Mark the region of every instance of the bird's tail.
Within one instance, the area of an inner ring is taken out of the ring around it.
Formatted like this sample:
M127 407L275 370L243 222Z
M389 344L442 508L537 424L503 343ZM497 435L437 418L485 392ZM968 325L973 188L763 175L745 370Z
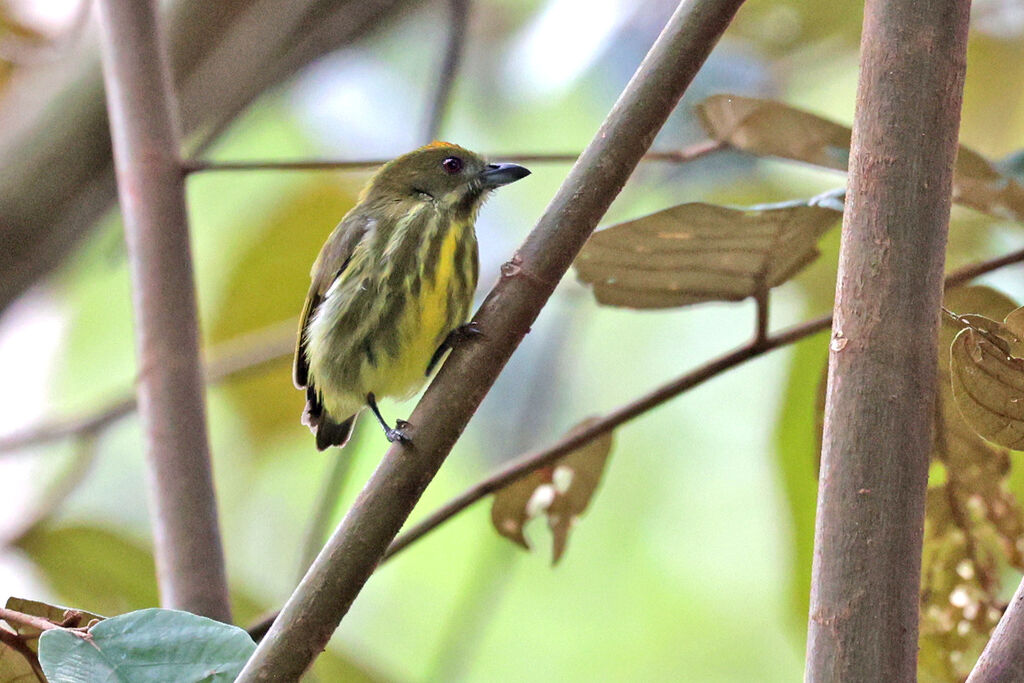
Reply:
M315 427L316 446L318 450L322 451L332 446L343 447L348 441L352 433L356 419L356 414L341 422L334 422L328 414L323 414L320 423Z
M357 415L353 414L341 422L337 422L330 416L319 402L311 399L307 404L302 416L302 423L308 426L315 435L316 448L322 451L332 446L343 447L348 441L352 433Z

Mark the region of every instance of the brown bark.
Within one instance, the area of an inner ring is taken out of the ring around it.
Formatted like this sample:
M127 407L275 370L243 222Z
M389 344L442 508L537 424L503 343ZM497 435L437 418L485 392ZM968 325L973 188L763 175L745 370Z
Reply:
M171 110L170 81L156 25L156 0L104 0L100 3L102 55L118 184L132 276L139 372L138 404L145 434L158 580L162 604L230 623L228 592L211 471L199 353L197 311L189 241L184 182L178 155L178 140Z
M820 479L807 654L807 681L913 681L916 677L919 584L925 494L936 392L936 345L945 247L963 86L969 3L958 0L867 0L861 50L861 66L833 326Z

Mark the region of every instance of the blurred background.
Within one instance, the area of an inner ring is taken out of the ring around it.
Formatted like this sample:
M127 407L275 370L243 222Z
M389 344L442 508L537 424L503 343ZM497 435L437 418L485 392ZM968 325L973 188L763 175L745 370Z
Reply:
M802 677L816 481L816 406L828 335L819 335L729 372L618 429L602 484L557 567L550 566L550 533L542 520L527 528L534 550L527 554L493 532L485 500L398 556L374 574L313 673L322 680L465 681L643 680L792 681ZM289 336L308 286L309 268L326 236L353 202L369 171L260 171L194 172L187 186L202 329L209 362L248 367L264 352L271 358L214 383L207 394L211 439L229 574L241 625L282 604L306 566L304 543L326 481L341 487L329 512L333 529L387 446L370 419L343 452L318 453L299 419L304 397L291 386ZM586 416L603 414L747 340L753 331L753 303L709 305L651 313L603 307L569 275L548 305L414 513L413 522L515 455L548 444ZM586 145L674 8L668 0L473 0L465 48L438 136L501 160L503 155L576 153ZM155 604L141 435L136 415L128 412L88 432L0 453L0 593L71 605L108 615ZM449 33L450 2L423 0L389 13L345 45L292 72L198 140L183 102L187 149L210 161L390 158L428 141L425 129ZM32 277L0 311L0 441L52 422L88 418L130 397L135 375L130 284L119 214L110 207L59 252L45 276ZM674 151L705 140L691 107L713 93L775 98L849 125L853 116L862 5L801 0L749 0L653 146ZM86 84L95 55L95 10L81 0L0 0L0 187L34 148L98 134L85 123L89 109L66 104ZM842 185L841 175L724 151L684 166L652 161L641 166L602 224L608 225L687 201L745 205L808 197ZM994 160L1024 147L1024 4L1013 0L975 1L961 141ZM481 297L536 221L570 167L565 163L532 162L532 176L496 194L480 214ZM773 329L830 311L839 230L832 230L816 263L772 294ZM956 208L948 263L954 267L1024 245L1020 226ZM1019 269L988 278L1019 301L1024 301ZM413 404L384 403L388 418L407 416ZM44 193L53 177L41 173L25 191ZM64 121L59 131L39 123Z

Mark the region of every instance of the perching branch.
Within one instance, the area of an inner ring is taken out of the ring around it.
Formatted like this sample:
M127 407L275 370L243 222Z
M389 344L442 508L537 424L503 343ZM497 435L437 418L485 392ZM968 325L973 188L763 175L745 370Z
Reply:
M916 681L920 571L925 498L937 389L936 352L943 270L965 65L969 3L958 0L867 0L861 46L861 65L838 275L820 475L807 652L807 681Z
M1013 683L1024 679L1024 604L1024 581L1023 579L1009 604L969 676L966 683Z
M503 270L503 276L474 318L484 332L483 340L455 349L409 419L411 443L392 446L240 675L238 681L298 679L324 646L456 441L479 404L601 217L627 180L695 74L741 4L741 0L692 0L681 3L589 146L585 150L525 243Z
M138 399L145 435L158 581L162 604L229 623L230 612L207 438L204 394L199 359L197 308L193 278L183 176L179 165L177 136L171 110L170 81L157 26L157 0L102 0L100 4L102 54L116 170L133 284L137 355L139 362Z
M438 81L433 93L425 119L423 142L428 143L437 138L447 109L464 50L471 4L469 0L447 0L449 7L449 31L442 63L438 73Z

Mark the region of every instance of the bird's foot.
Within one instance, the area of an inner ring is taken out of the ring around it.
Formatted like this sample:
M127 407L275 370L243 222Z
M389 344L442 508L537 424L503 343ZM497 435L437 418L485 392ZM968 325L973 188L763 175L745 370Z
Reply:
M442 342L431 358L426 371L426 375L430 375L440 360L448 350L473 339L484 336L483 332L474 320L453 329Z
M408 435L405 430L411 426L407 421L399 419L397 420L394 428L389 428L385 430L385 435L388 441L394 443L396 441L403 444L407 444L411 443L411 439Z

